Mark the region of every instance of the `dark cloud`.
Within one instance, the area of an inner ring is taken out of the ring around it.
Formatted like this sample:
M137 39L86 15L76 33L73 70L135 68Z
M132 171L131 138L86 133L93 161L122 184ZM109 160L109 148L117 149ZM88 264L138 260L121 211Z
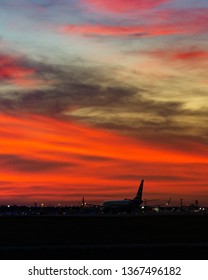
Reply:
M70 163L46 161L40 160L30 159L15 155L9 154L1 154L0 156L0 160L2 167L10 169L21 172L31 172L36 173L56 170L65 167L70 168L68 167L73 167L77 164L73 163Z
M2 93L0 96L0 106L2 110L14 109L21 110L27 110L32 112L36 112L44 114L52 114L61 113L66 109L74 108L74 106L78 107L95 106L104 106L115 105L117 104L128 95L136 92L136 89L121 86L108 75L105 71L115 71L112 69L104 69L98 66L90 67L73 63L67 66L56 66L41 62L37 62L24 58L10 62L11 63L25 69L33 69L35 78L42 79L46 82L53 82L49 89L31 90L27 91L25 90L11 91L6 94ZM8 77L1 77L6 79Z
M138 134L143 138L159 133L160 135L186 135L199 136L208 134L203 127L200 129L200 124L208 118L207 110L206 106L197 110L185 109L185 101L180 100L176 101L168 101L167 97L155 100L155 89L150 87L132 86L118 78L121 70L119 67L109 67L97 65L90 66L84 61L78 59L67 62L66 65L55 65L51 64L46 61L36 61L23 57L15 60L16 65L22 69L34 69L33 78L39 80L45 81L46 87L24 90L9 91L5 92L1 89L0 98L0 107L1 111L9 112L14 111L36 113L64 119L72 119L111 129L122 131L124 133Z
M27 190L35 192L41 191L46 192L47 192L49 188L51 192L58 190L59 194L62 193L66 193L67 190L65 186L63 187L61 183L59 186L58 186L54 188L55 187L52 187L49 183L49 186L39 185L34 185L36 186L32 185L31 187L31 185L27 187ZM70 192L72 192L77 191L77 187L71 186L70 187ZM66 183L67 185L68 187L68 183Z
M105 161L104 162L108 161L112 162L113 158L108 157L96 156L91 156L82 155L78 156L79 159L89 161L97 162L101 162Z
M16 191L16 187L12 187L11 184L13 182L9 181L0 181L0 190L1 192L10 191ZM8 187L5 186L8 185Z

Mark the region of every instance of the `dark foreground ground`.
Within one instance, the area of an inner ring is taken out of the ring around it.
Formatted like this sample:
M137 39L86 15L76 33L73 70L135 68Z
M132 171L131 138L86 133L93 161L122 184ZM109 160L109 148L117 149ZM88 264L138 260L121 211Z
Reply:
M92 217L81 216L67 217L44 217L0 217L0 253L1 259L81 259L167 259L208 259L208 216L132 216L118 217L114 216Z

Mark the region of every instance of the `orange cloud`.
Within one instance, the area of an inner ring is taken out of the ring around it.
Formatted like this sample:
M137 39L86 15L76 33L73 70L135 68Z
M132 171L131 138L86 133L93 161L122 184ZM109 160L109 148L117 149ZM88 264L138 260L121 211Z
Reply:
M197 192L202 191L206 182L207 166L208 162L207 149L204 145L193 143L189 145L189 150L171 149L162 145L131 138L107 131L78 124L34 115L20 116L0 114L0 131L1 135L0 142L1 147L0 160L1 164L0 177L0 191L1 197L10 201L19 201L26 203L25 199L30 202L35 200L54 201L65 201L78 200L84 195L90 200L99 200L110 197L128 197L134 194L139 180L144 177L147 181L145 193L160 194L166 198L169 192L186 193L191 190L190 185L197 182Z

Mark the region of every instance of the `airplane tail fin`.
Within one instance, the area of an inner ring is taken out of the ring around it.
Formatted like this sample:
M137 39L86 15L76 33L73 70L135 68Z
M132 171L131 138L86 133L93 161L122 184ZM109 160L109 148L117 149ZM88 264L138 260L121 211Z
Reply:
M171 201L171 197L166 204L167 207L170 203Z
M142 196L144 181L144 179L142 179L139 187L137 193L136 198L135 196L134 200L140 200L141 202L142 198Z

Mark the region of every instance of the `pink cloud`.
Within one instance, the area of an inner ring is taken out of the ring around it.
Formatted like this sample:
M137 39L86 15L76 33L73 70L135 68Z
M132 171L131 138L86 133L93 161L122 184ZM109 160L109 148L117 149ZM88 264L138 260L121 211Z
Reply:
M114 13L123 13L131 11L139 10L143 10L148 9L153 7L158 6L164 3L170 1L168 0L118 0L114 1L110 0L83 0L88 4L89 4L94 8L102 11L106 11Z
M168 24L170 25L159 24L161 25L134 25L118 26L98 24L91 25L89 24L85 24L77 25L67 24L69 25L64 25L58 28L58 31L62 33L68 34L72 33L79 34L87 36L91 35L94 36L135 36L141 37L150 36L159 36L179 34L183 34L187 32L191 32L191 30L188 30L182 26L178 25Z
M171 24L175 26L179 26L183 27L184 30L187 30L187 33L192 33L194 34L200 32L207 32L208 24L208 8L192 8L190 9L182 9L164 10L156 11L158 12L153 15L152 16L151 21L158 21L164 24L166 23L169 25Z
M148 13L147 17L142 16L139 20L145 20L143 23L137 24L128 23L124 25L104 24L96 23L98 24L90 24L86 23L80 24L67 24L59 27L57 31L64 33L71 33L80 34L86 36L112 36L116 37L123 36L136 36L140 37L153 36L178 35L194 35L204 33L206 33L208 29L208 9L197 8L195 9L189 9L157 10L157 12L152 13ZM119 13L129 10L133 10L151 8L166 1L152 1L133 0L129 1L123 0L114 1L106 0L89 0L89 3L94 4L95 7L99 7L111 11ZM146 20L148 16L148 23Z
M59 31L67 34L68 33L76 33L84 35L93 35L110 36L129 35L137 33L142 33L144 32L144 28L139 26L118 26L106 25L98 24L92 25L88 24L76 25L72 25L68 25L60 26Z
M201 61L199 62L206 60L208 57L208 51L200 49L193 49L195 48L188 50L176 50L178 49L170 50L171 49L163 50L157 50L145 52L142 53L144 53L160 59L168 59L169 61L173 61L178 62L176 61L191 62L196 62ZM135 54L137 53L136 51Z
M0 69L0 79L14 79L24 77L28 75L32 74L35 72L32 68L21 65L21 60L16 57L8 55L0 55L1 68Z
M23 87L33 87L38 86L43 84L43 80L39 79L36 77L37 71L34 67L28 65L27 61L23 57L2 53L4 54L0 54L0 81Z
M194 51L187 51L175 52L171 54L172 58L178 60L187 60L185 61L191 60L195 60L195 59L199 60L208 58L208 51L200 50L196 50Z
M83 35L102 36L136 36L142 37L149 36L179 35L194 35L199 34L206 33L208 29L208 9L197 8L199 9L164 10L157 11L157 13L149 14L148 17L148 23L134 24L118 25L98 24L68 24L59 27L57 31L64 33L74 33ZM123 1L123 6L127 5L127 1ZM130 1L129 7L135 3ZM105 4L102 0L97 2ZM116 6L115 2L112 2L113 8L115 4Z

